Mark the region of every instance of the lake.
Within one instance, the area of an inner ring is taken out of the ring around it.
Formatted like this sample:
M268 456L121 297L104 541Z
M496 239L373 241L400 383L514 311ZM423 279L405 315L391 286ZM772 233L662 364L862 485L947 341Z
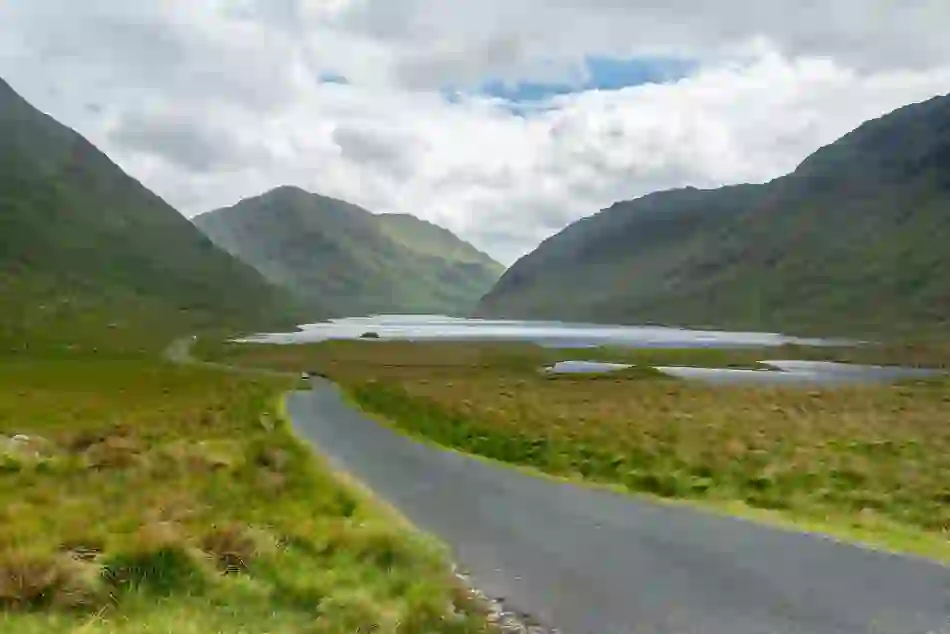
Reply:
M242 340L249 342L284 344L310 343L328 340L355 339L368 332L377 333L381 340L436 341L512 341L529 342L548 347L567 348L597 347L606 345L632 347L709 347L778 346L791 343L806 345L845 345L856 342L825 339L804 339L773 333L700 330L655 326L628 326L536 321L466 319L436 315L382 315L369 317L339 319L301 326L299 332L259 334Z
M675 378L712 385L762 385L817 386L827 387L869 384L884 384L907 380L936 378L943 375L941 371L911 368L848 364L818 361L779 361L761 361L762 369L745 369L686 367L656 367L660 372ZM542 370L547 373L560 374L602 374L623 371L633 365L590 361L568 360L559 362Z
M859 341L839 339L806 339L775 333L702 330L655 326L632 326L568 323L552 321L481 320L432 315L382 315L369 317L338 319L301 326L298 332L260 334L240 340L246 342L282 344L298 344L334 340L354 340L369 332L379 336L366 341L495 341L528 342L551 348L591 348L600 346L685 348L694 347L776 347L786 344L812 345L857 345ZM880 383L937 376L939 372L889 367L848 365L823 362L788 361L771 361L763 359L761 370L682 367L658 367L660 371L677 378L711 384L730 384L843 385L861 383ZM540 370L555 373L598 373L619 371L631 366L570 359Z
M870 384L883 384L909 380L924 380L944 376L942 371L924 369L836 363L820 361L762 361L763 369L736 369L681 367L657 367L661 372L677 378L714 385L736 385L747 384L770 385L820 385L825 387Z

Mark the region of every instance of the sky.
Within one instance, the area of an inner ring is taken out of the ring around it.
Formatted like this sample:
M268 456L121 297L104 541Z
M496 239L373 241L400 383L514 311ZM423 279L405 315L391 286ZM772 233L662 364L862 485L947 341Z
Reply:
M410 213L445 226L507 265L571 222L617 202L667 188L767 181L791 170L809 154L861 124L906 104L950 92L950 3L945 0L721 0L703 3L689 0L87 0L1 0L0 5L0 75L34 105L82 133L124 169L189 217L283 185L294 185L382 212Z

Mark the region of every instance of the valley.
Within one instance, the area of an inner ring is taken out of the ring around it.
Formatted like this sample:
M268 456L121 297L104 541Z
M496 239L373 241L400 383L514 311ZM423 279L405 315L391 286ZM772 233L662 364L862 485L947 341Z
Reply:
M518 227L519 198L512 199L511 222L458 223L459 234L409 213L375 211L227 164L262 193L188 219L78 133L37 109L0 79L0 634L113 634L140 632L459 634L658 632L837 634L933 632L946 624L950 519L950 99L938 96L872 120L808 157L794 171L766 183L657 191L573 221L507 268L468 241L513 249L538 227ZM361 156L368 200L380 202L386 169L432 149L424 142L400 152L350 130L324 126L300 133L332 144L341 166ZM491 199L489 185L512 181L513 152L484 183L469 175L468 211ZM171 158L121 157L155 182L177 174ZM178 133L169 121L150 143L175 153L195 150ZM546 199L537 216L547 231L569 214ZM191 198L214 179L204 173L188 181ZM206 147L191 167L210 170L214 153ZM449 179L454 167L433 162L424 167ZM96 134L119 147L122 134L101 128ZM452 217L428 206L429 218Z
M373 628L462 634L487 631L484 607L452 573L447 551L319 459L292 433L283 408L283 395L300 385L294 377L179 365L161 357L171 341L197 333L219 339L256 328L284 328L321 314L216 246L178 212L125 173L78 134L36 110L0 80L0 632L14 634L120 634L145 631L187 633L269 631L316 634Z

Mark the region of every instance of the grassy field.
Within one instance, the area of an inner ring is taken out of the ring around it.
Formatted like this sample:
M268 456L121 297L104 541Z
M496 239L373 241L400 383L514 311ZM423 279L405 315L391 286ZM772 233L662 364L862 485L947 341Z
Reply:
M762 358L822 358L882 361L894 350L825 351L810 349L772 351L744 350L550 351L526 345L339 342L305 346L205 346L205 355L234 362L288 369L318 369L344 384L357 404L410 432L454 448L564 476L584 478L666 498L692 500L732 509L737 505L885 545L950 559L950 383L944 381L830 389L759 387L706 387L663 378L644 368L599 377L538 375L536 368L543 363L573 357L665 364L747 366ZM928 365L939 365L940 351L928 350Z
M616 361L643 366L681 366L736 368L756 368L761 360L805 360L950 369L950 341L944 340L841 347L821 347L786 345L777 347L707 348L653 348L635 349L616 347L581 349L548 349L525 343L468 343L358 342L338 341L300 345L233 344L205 338L195 347L196 354L206 359L294 371L309 365L333 368L347 372L370 373L387 366L435 368L446 365L456 370L505 368L531 372L539 366L569 359Z
M453 582L443 552L330 473L291 434L279 413L279 394L290 386L288 380L239 377L204 369L162 365L152 361L22 360L0 363L0 590L0 632L13 634L236 633L473 632L485 630L475 606Z

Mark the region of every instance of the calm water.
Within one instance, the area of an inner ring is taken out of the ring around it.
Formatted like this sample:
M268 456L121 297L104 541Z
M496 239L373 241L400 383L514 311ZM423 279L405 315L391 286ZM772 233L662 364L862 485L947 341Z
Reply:
M789 361L762 361L762 369L735 369L688 367L656 367L662 372L676 378L713 385L730 385L753 384L763 385L838 386L861 384L888 383L905 380L933 378L942 375L940 371L909 368L844 364L827 362ZM589 361L563 361L542 370L549 373L564 374L600 374L614 372L632 367L630 365Z
M423 315L385 315L370 317L340 319L302 326L298 332L260 334L241 341L286 344L309 343L330 340L353 340L368 332L379 334L379 340L430 341L520 341L556 348L582 348L608 345L638 348L659 347L772 347L790 343L809 345L847 345L859 342L843 340L797 338L775 333L713 331L651 326L620 326L532 321L482 320ZM659 367L661 371L675 377L712 384L750 384L837 385L884 382L936 376L939 372L891 367L863 366L821 362L763 360L760 370L681 367ZM631 366L590 361L564 361L544 370L559 373L597 373L618 371Z
M382 340L524 341L550 347L568 347L577 348L611 345L635 347L709 347L776 346L788 343L815 345L830 345L848 342L814 339L803 339L772 333L712 331L650 326L619 326L532 321L480 320L425 315L421 316L385 315L372 317L339 319L321 323L304 325L299 332L262 334L243 340L248 341L283 344L306 343L335 339L355 339L368 332L378 333Z
M674 377L716 385L756 384L841 386L862 384L891 383L904 380L933 378L943 375L941 371L909 368L846 364L827 362L789 361L762 361L762 366L768 366L760 370L681 367L658 367L659 370Z
M633 367L632 365L626 364L589 361L570 360L559 362L550 367L544 368L544 371L559 374L575 374L606 373L619 371Z

